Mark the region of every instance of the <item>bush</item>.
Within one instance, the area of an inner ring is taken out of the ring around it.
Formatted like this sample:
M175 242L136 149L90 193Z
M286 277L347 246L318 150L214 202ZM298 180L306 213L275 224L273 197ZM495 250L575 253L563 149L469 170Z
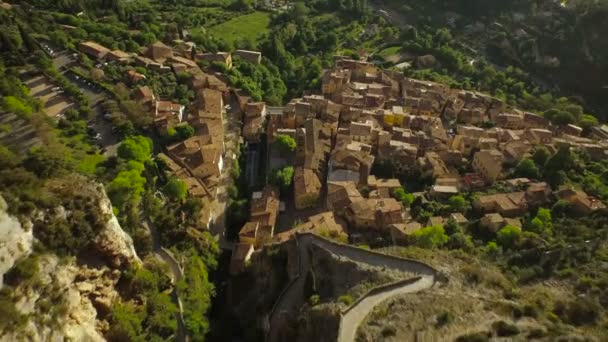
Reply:
M416 241L416 244L424 248L436 248L441 246L448 242L448 236L446 235L443 227L439 225L435 226L431 226L423 228L415 232L413 235Z
M446 311L437 316L437 326L443 326L451 323L454 319L454 315L451 313Z
M411 194L407 192L401 187L393 189L392 194L393 198L394 198L399 201L405 206L403 207L410 207L414 200L414 196Z
M281 152L282 153L287 155L288 154L292 153L296 150L297 144L295 140L291 137L287 135L279 134L276 138L276 142Z
M506 248L510 248L514 247L519 240L521 235L521 228L515 226L507 225L498 231L497 236L498 243L502 246Z
M338 302L342 303L348 306L350 306L354 301L352 297L353 296L347 295L343 295L339 297L338 298Z
M470 333L465 335L459 336L456 340L456 342L484 342L489 341L489 338L487 333L479 332L475 333Z
M319 304L320 302L320 296L315 294L316 295L312 295L309 299L309 302L311 306L315 306Z
M504 321L497 321L492 324L492 326L498 336L505 337L517 335L521 332L520 331L519 329L516 325L508 323Z

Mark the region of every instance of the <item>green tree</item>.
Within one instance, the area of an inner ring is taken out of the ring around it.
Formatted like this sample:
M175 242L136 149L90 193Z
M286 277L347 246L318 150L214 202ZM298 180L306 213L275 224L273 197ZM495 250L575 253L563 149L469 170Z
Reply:
M497 233L497 240L500 245L506 248L510 248L515 247L521 236L521 228L512 225L508 225L500 229Z
M281 188L283 191L289 189L293 181L294 173L294 168L291 166L287 166L282 169L274 169L270 177L270 182L275 185Z
M150 159L150 157L152 150L152 143L150 139L146 137L142 136L132 136L125 139L120 145L117 150L118 156L126 160L136 160L134 161L144 162Z
M516 167L515 171L515 175L519 177L523 177L527 178L536 179L539 177L539 170L535 163L531 159L525 158L520 161Z
M140 169L134 168L124 171L119 172L117 176L108 184L107 188L108 194L114 207L120 211L121 211L128 202L137 203L144 188L146 182L145 178L141 176L141 172L143 169L143 164Z
M532 156L532 158L537 165L542 167L546 164L547 160L552 156L546 147L541 145L536 147Z
M295 140L291 137L287 135L280 134L276 137L276 141L278 145L279 149L283 154L287 155L294 152L296 149L297 145Z
M452 211L461 212L465 212L467 208L468 204L465 198L461 195L454 195L449 198L448 203Z
M124 303L118 302L113 306L110 321L110 329L108 333L110 340L123 340L136 341L144 339L143 332L143 322L146 315L141 308L129 302Z
M165 185L163 188L163 192L169 197L174 200L181 201L186 197L187 193L187 188L186 184L182 181L176 178L172 177Z
M2 107L5 111L14 113L25 117L29 117L33 113L33 109L28 105L24 103L18 98L14 96L5 96L3 100Z
M444 228L440 225L425 227L417 231L413 235L417 245L424 248L431 248L429 249L440 247L448 242L449 238L445 233Z
M401 202L404 206L405 207L410 207L414 200L414 196L403 189L403 187L399 187L392 190L392 196L397 200Z

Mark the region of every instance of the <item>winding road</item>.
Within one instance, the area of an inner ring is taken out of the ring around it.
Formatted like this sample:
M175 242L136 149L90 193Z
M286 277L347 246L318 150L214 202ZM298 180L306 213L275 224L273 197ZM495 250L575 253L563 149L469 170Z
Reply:
M151 234L153 241L153 253L158 260L168 265L173 284L173 290L171 294L172 299L178 308L177 318L178 324L177 341L182 342L186 341L186 336L185 325L183 317L183 305L181 300L178 295L176 286L178 281L183 277L183 271L178 262L171 253L160 245L157 228L147 219L146 219L141 223Z
M343 244L333 242L312 234L307 233L296 235L299 268L297 277L292 280L280 295L270 314L269 321L270 325L267 337L267 342L276 342L284 340L280 334L280 328L291 313L295 312L304 303L303 293L306 280L306 275L311 265L310 246L313 244L338 256L347 258L353 261L377 267L382 267L403 272L413 273L418 276L375 288L348 308L342 312L338 337L338 342L351 342L355 340L357 329L370 312L379 304L387 299L402 294L418 292L432 287L437 281L438 272L430 266L414 260L400 258Z

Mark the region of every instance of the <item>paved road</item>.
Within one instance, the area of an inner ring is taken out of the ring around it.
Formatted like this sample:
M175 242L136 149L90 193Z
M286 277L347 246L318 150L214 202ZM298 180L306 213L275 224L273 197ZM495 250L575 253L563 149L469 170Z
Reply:
M304 302L303 293L306 279L305 275L310 268L310 245L314 244L338 256L348 258L354 261L372 266L388 268L404 272L417 274L421 277L414 283L401 283L395 286L390 286L362 300L349 309L341 318L339 337L338 342L353 342L358 327L365 318L373 309L377 305L383 301L396 295L415 292L431 287L436 281L436 270L425 264L412 260L403 259L347 245L338 244L320 237L310 234L297 235L299 266L299 276L288 285L277 301L269 317L270 327L266 341L273 342L282 341L279 329L285 322Z
M337 342L350 342L355 341L357 330L360 325L373 310L378 305L384 301L395 296L410 293L418 292L432 287L435 279L431 276L423 276L418 280L407 285L399 284L390 287L381 292L366 297L354 306L342 316L338 338Z
M181 342L186 341L186 335L185 324L183 318L183 304L177 293L176 286L177 282L183 278L183 271L178 262L169 251L162 247L161 248L157 228L146 218L141 224L149 231L153 241L153 253L158 260L168 265L174 285L171 295L172 299L179 309L177 316L178 324L178 332L177 341Z

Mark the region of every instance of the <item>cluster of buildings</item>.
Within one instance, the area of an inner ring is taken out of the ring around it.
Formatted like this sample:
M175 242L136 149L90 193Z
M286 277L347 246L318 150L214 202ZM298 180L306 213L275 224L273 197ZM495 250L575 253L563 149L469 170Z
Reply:
M322 80L322 94L293 99L281 110L265 113L266 120L252 121L247 141L259 141L259 136L264 131L270 146L280 134L291 136L298 143L293 164L295 170L293 201L296 209L318 208L324 218L336 226L338 221L347 223L350 229L389 232L396 240L403 239L426 225L444 224L449 218L463 225L468 219L458 212L447 217L432 217L426 222L415 222L402 203L393 198L392 191L402 186L398 179L379 179L370 174L374 161L389 161L397 172L426 176L434 181L428 192L416 194L425 200L444 200L462 191L479 191L482 195L477 196L472 206L483 215L481 223L494 231L507 224L522 225L518 218L531 209L546 205L558 198L567 199L581 215L606 208L603 204L580 190L562 189L555 191L546 183L527 179L506 179L507 173L504 166L529 156L534 146L543 145L553 152L563 145L588 152L591 158L598 160L608 158L608 128L594 128L590 137L581 137L582 129L576 126L554 127L545 117L513 108L502 101L482 93L453 89L441 84L407 78L400 74L382 70L370 63L337 57L333 68L325 71ZM509 192L485 195L482 191L496 182L504 183ZM274 240L282 240L291 233L279 233ZM302 227L306 230L319 228L309 222ZM495 123L491 129L478 127L489 122ZM250 241L253 249L260 244Z
M134 88L132 98L148 110L157 130L161 135L170 136L182 126L188 125L194 129L194 135L187 139L166 147L165 151L158 156L165 161L167 171L185 183L190 194L202 199L201 226L208 227L219 212L215 212L213 203L217 200L222 175L225 171L226 144L225 140L226 122L224 101L230 97L232 91L220 74L207 73L198 66L200 61L225 63L229 69L232 65L232 55L256 64L261 63L261 52L238 50L232 53L196 53L195 43L178 40L174 40L171 47L159 41L152 44L138 54L125 52L118 50L112 51L101 45L90 41L80 43L79 50L99 62L108 61L122 64L130 67L126 74ZM154 72L172 72L176 74L185 72L191 75L189 87L195 94L195 100L187 106L158 98L149 86L136 86L147 78L135 70L136 65ZM265 104L253 103L247 98L242 98L242 107L245 111L247 120L258 122L264 119L265 112Z
M318 213L290 232L274 233L280 209L279 190L269 186L253 194L251 201L251 219L241 229L233 254L233 270L238 273L255 249L271 241L281 241L292 235L294 231L326 229L342 232L346 223L350 229L390 232L395 240L403 239L424 226L445 223L449 218L461 224L468 221L462 214L453 214L449 217L432 217L426 222L416 222L402 203L392 197L393 190L402 187L398 179L380 179L370 174L375 161L387 161L398 174L414 174L433 181L427 192L416 195L426 200L445 200L462 191L479 191L472 205L482 216L481 224L494 232L507 224L522 225L518 218L530 210L560 199L568 200L578 213L587 214L607 208L600 201L576 189L551 189L547 183L526 179L506 179L505 165L512 165L529 156L535 146L544 145L551 153L563 146L581 150L597 161L608 158L608 127L594 127L586 137L582 136L582 128L572 125L557 127L540 115L522 111L486 94L450 88L446 85L407 78L401 74L379 69L371 63L336 57L334 66L323 73L321 94L293 99L283 107L268 107L262 102L252 102L248 96L237 96L243 115L242 139L248 143L266 142L270 149L280 135L290 136L297 142L297 148L290 160L294 168L293 204L296 210L313 209ZM231 68L233 55L257 64L262 58L258 52L237 50L233 53L195 53L192 43L175 40L173 48L157 41L137 56L110 50L91 42L81 43L80 50L91 56L158 70L185 71L192 75L191 86L197 97L187 110L183 105L159 100L147 86L136 89L134 98L149 107L159 132L163 133L187 123L196 129L194 136L169 147L161 157L166 160L169 171L187 184L190 193L212 202L217 194L218 182L224 166L224 101L230 90L220 75L206 74L195 61L220 62ZM504 193L483 194L483 190L496 182L503 183ZM129 77L140 80L142 76L132 72ZM201 216L210 223L211 212Z

